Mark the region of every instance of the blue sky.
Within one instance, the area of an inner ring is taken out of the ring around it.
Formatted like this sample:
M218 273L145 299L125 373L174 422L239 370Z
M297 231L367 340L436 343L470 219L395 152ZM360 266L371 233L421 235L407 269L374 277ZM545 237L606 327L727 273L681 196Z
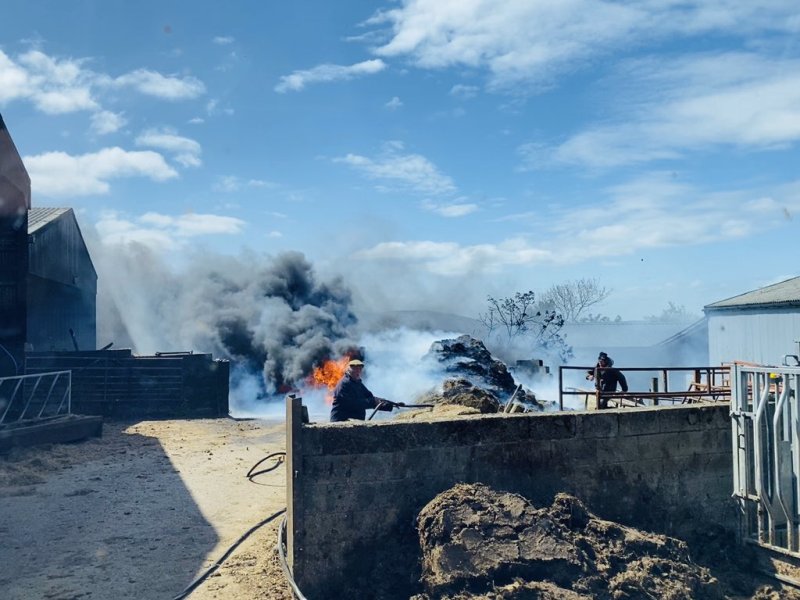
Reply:
M177 269L200 250L228 254L303 251L322 273L344 273L363 309L444 309L470 316L485 308L485 295L505 296L589 276L614 291L597 311L632 319L659 313L672 301L699 315L704 304L798 275L800 92L800 8L791 0L754 3L742 0L602 2L583 0L536 1L424 0L393 2L236 2L233 9L201 0L160 2L6 0L0 25L0 109L31 176L34 206L73 206L83 228L109 248L143 243Z

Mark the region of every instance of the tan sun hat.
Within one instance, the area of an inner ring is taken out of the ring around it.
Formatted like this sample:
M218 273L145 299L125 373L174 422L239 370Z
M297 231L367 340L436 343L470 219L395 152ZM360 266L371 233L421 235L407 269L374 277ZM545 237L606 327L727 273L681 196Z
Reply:
M365 363L360 360L356 359L352 359L354 360L349 361L348 366L364 366Z

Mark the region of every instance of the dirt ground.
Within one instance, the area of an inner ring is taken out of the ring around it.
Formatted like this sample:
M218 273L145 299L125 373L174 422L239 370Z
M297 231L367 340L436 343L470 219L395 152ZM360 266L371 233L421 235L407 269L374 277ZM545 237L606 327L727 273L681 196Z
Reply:
M284 424L276 421L219 419L150 421L134 423L104 422L102 438L16 450L0 458L0 593L4 600L173 599L227 551L248 529L285 507L285 471L283 466L248 481L247 471L267 454L284 450ZM192 600L233 598L290 600L291 596L275 552L279 517L244 540L220 568L189 595Z

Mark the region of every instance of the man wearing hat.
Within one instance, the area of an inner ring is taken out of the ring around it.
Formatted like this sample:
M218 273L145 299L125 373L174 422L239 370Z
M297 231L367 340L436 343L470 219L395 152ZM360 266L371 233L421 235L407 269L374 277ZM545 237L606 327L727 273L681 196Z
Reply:
M593 379L597 390L601 393L598 408L602 409L607 408L608 398L602 398L602 392L616 392L618 383L623 393L628 391L628 385L624 374L618 369L613 367L614 361L604 352L600 352Z
M384 411L390 411L394 408L392 403L382 398L376 397L367 389L361 379L364 363L359 359L349 361L347 370L336 386L333 393L333 403L330 416L330 422L336 422L345 421L349 419L365 420L367 408L377 408Z

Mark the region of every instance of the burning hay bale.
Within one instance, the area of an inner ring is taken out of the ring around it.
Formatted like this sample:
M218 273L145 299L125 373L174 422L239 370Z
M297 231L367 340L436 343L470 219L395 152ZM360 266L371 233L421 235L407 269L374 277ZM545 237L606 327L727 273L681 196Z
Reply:
M718 581L705 568L691 562L685 542L664 536L646 533L595 517L575 497L558 493L551 507L538 509L522 496L496 491L482 484L460 484L434 498L419 514L417 522L422 558L422 593L413 600L499 598L508 599L539 598L619 600L641 598L660 598L674 600L716 600L724 597Z
M494 358L482 342L468 335L463 335L453 339L445 339L434 342L428 352L428 356L432 357L445 367L446 372L469 379L473 383L490 391L501 397L508 397L514 392L516 385L512 376L503 362Z
M482 413L498 412L503 405L513 396L515 403L542 410L543 406L537 401L534 392L519 387L503 362L494 358L482 342L468 335L463 335L453 339L445 339L434 342L426 355L426 359L435 361L444 367L445 372L454 376L443 382L442 393L432 393L425 397L424 402L429 403L448 405L456 404L476 408Z
M475 409L479 413L485 414L499 412L500 403L497 397L491 392L482 388L474 386L469 380L461 378L444 380L441 392L432 392L422 396L419 400L419 404L450 405L457 405Z

